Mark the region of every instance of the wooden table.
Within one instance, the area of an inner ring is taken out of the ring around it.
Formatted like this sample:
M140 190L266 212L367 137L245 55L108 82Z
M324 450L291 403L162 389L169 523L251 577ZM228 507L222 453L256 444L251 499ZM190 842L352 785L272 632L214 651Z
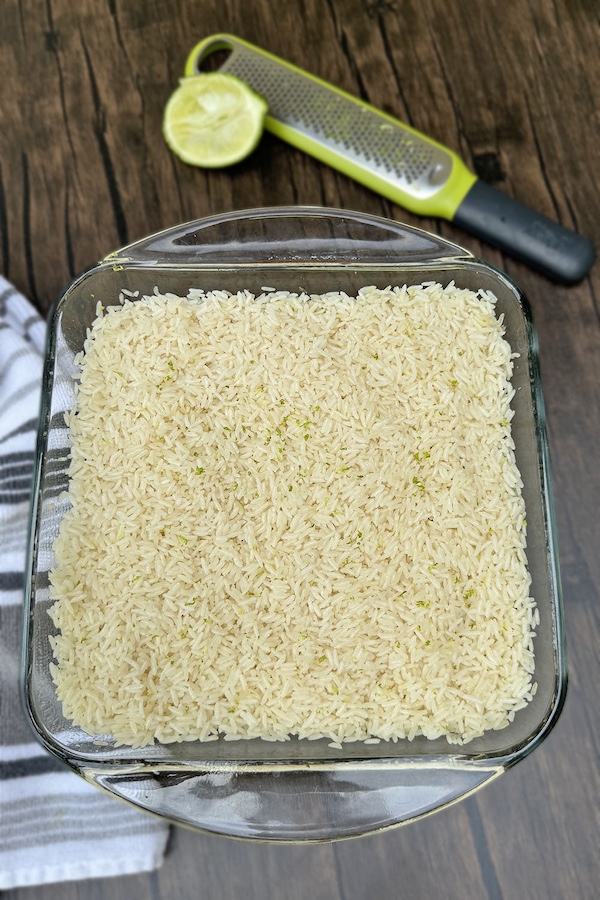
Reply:
M223 898L356 900L399 897L474 900L581 900L598 896L600 878L598 745L598 680L600 553L598 443L600 439L600 269L573 288L557 285L448 224L416 217L267 134L252 157L231 170L202 172L174 159L161 137L161 114L194 42L218 30L237 34L359 95L456 150L486 180L600 243L600 202L597 187L600 75L600 17L594 0L512 0L508 3L461 0L296 0L275 4L266 0L3 0L0 11L0 260L3 272L45 312L75 274L118 246L179 222L228 210L268 205L315 204L377 213L437 231L507 271L528 295L538 327L548 416L569 651L570 687L565 709L555 730L535 753L475 796L416 824L381 835L336 845L296 846L251 845L175 828L164 867L153 875L8 891L5 900Z

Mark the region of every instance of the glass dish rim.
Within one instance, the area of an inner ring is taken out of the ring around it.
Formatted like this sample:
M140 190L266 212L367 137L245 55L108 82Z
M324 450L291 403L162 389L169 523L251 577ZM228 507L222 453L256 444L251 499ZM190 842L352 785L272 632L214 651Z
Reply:
M437 258L428 262L421 260L403 262L377 263L287 260L272 261L280 269L317 269L321 270L364 269L392 270L396 272L466 270L484 269L502 280L514 294L522 310L527 329L533 369L530 379L534 409L537 415L536 431L544 489L543 501L553 563L558 577L558 562L548 454L548 446L537 350L537 337L530 306L524 294L505 273L441 237L441 242L460 251L460 255ZM400 767L410 764L426 765L437 759L471 765L508 767L523 758L542 742L557 721L564 702L567 682L563 612L558 578L556 600L552 607L556 659L553 701L537 732L506 752L499 754L488 753L472 754L462 752L460 747L449 745L449 752L438 756L379 757L372 759L343 758L303 761L278 760L255 762L260 769L293 770L296 764L299 768L336 768L347 765L354 769L387 764ZM176 269L234 271L254 269L263 264L255 262L220 264L214 262L192 262L188 260L179 264L126 257L125 253L144 243L148 238L128 245L85 270L65 291L53 308L50 320L44 364L44 388L42 392L40 426L36 448L29 560L34 559L39 510L39 495L44 449L44 424L48 421L51 397L48 387L56 345L56 328L60 312L71 294L87 279L103 268L118 264L133 269L171 270ZM168 768L171 763L166 759L142 758L135 757L102 759L102 755L68 752L38 725L30 694L33 645L33 606L34 602L33 566L29 565L26 574L22 683L26 709L38 738L49 751L75 768L83 769L89 766L146 770L152 768ZM172 764L184 770L221 767L247 769L252 757L244 759L174 760ZM352 218L354 213L309 207L278 207L270 209L242 211L250 218L272 212L297 217L307 212L325 218L333 212ZM166 235L183 228L206 223L208 219L200 219L149 236ZM360 213L362 220L389 223L387 219ZM207 217L216 222L235 218L239 213ZM406 229L426 234L423 230L401 225Z

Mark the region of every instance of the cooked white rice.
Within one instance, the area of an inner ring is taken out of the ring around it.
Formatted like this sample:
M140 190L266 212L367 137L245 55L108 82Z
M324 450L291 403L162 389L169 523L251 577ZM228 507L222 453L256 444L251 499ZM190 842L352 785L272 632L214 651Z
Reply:
M532 696L533 632L538 620L526 566L524 506L510 433L512 356L490 294L434 285L363 290L354 298L336 293L312 296L270 291L264 294L191 291L187 298L153 295L99 312L82 354L76 413L67 416L72 438L69 503L55 546L52 617L57 627L52 672L65 716L90 734L112 734L118 743L141 746L152 741L318 738L334 742L442 736L460 743L507 724Z

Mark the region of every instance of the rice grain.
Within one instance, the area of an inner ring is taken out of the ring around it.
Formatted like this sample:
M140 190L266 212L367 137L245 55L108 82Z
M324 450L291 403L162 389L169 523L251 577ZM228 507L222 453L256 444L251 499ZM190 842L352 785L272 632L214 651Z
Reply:
M67 416L72 444L68 511L61 522L51 580L55 626L53 676L65 716L90 734L111 734L117 742L140 747L153 741L324 738L337 748L342 742L411 739L418 734L462 744L490 729L504 728L533 695L533 638L537 617L525 557L525 511L511 433L512 354L492 295L433 284L361 290L355 299L339 292L311 296L270 290L263 294L191 291L187 298L157 294L139 299L128 293L119 307L100 308L78 363L82 369L74 411Z

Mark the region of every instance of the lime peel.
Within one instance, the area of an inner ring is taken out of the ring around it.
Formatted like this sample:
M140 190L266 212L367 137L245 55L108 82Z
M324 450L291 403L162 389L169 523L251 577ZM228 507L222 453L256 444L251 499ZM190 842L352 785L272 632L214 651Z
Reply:
M240 79L230 74L215 72L181 78L179 87L173 93L166 104L163 121L163 135L168 145L177 156L188 164L209 168L224 167L238 162L245 158L255 149L262 135L265 116L268 108L266 100Z

